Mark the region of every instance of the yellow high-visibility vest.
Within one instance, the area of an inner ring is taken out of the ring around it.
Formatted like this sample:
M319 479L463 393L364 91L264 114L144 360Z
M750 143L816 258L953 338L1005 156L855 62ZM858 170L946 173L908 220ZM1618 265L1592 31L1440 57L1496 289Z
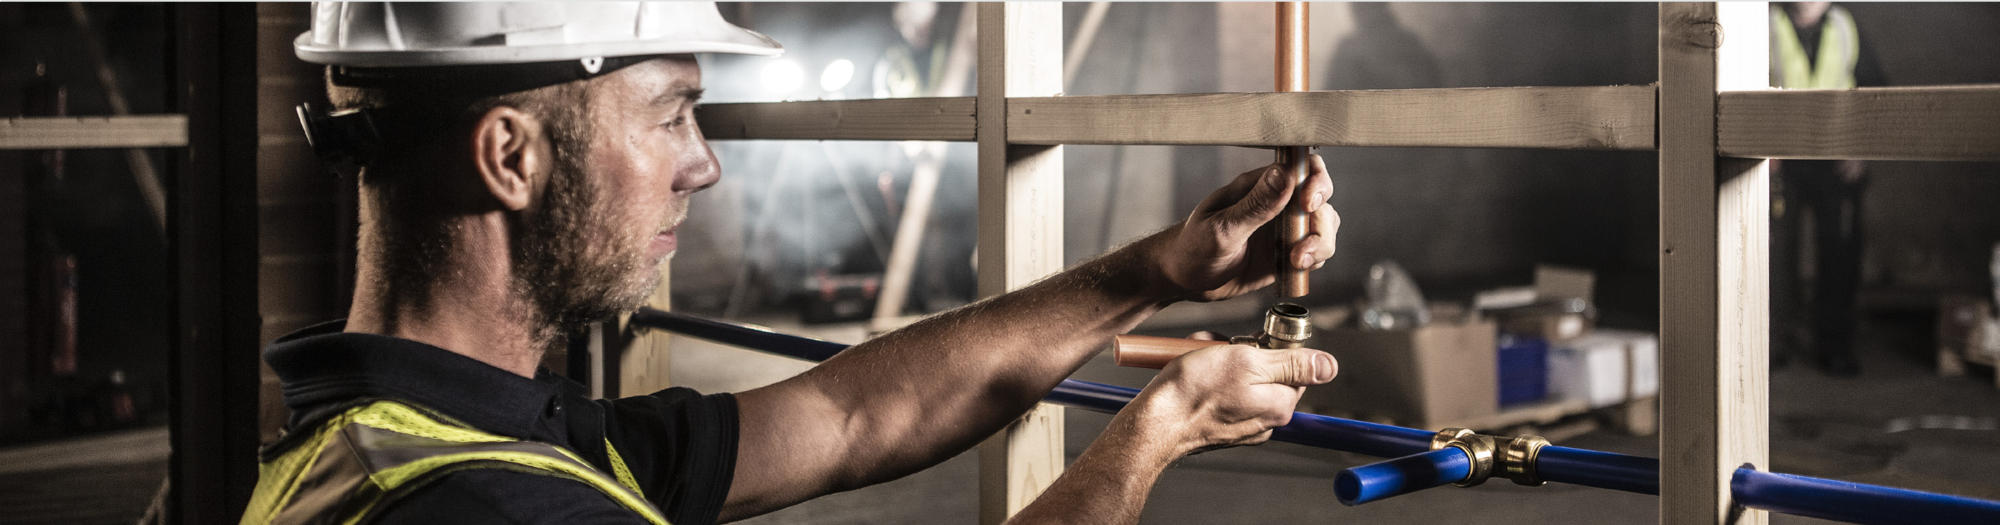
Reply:
M1847 89L1856 87L1855 71L1860 48L1858 31L1851 15L1840 6L1833 6L1823 15L1816 60L1809 60L1795 28L1783 9L1774 5L1771 9L1771 30L1772 48L1776 54L1771 63L1771 80L1775 87L1794 89Z
M606 441L605 446L616 477L606 475L569 450L545 443L519 440L484 432L402 403L381 399L352 408L318 426L301 442L259 464L259 480L241 524L294 523L356 523L368 519L385 498L412 491L450 471L485 468L506 469L560 477L587 484L654 524L667 524L662 514L647 500L616 450Z

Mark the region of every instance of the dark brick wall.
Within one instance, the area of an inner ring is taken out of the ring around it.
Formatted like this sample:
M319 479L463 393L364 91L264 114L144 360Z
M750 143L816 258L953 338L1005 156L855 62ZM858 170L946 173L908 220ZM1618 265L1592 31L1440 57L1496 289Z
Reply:
M353 254L354 184L321 171L304 139L292 108L303 101L324 102L323 69L296 59L290 42L309 26L309 6L302 3L267 3L258 5L258 95L253 107L257 113L258 137L259 305L263 319L261 335L265 342L314 323L344 316L350 299ZM263 424L266 440L274 436L286 413L278 395L276 379L266 367L262 377Z

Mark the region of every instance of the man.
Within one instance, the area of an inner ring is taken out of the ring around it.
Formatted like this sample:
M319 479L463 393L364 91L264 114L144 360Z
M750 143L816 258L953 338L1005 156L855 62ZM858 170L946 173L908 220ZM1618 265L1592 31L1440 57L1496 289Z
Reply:
M349 318L281 338L267 353L294 414L285 437L264 452L261 479L244 522L363 520L382 522L709 522L754 516L817 496L901 477L962 452L1015 419L1117 335L1171 302L1235 297L1270 284L1276 262L1263 226L1294 200L1313 208L1314 233L1283 256L1296 268L1318 267L1332 254L1339 219L1323 202L1331 185L1319 160L1302 188L1271 167L1247 172L1206 199L1186 222L1012 293L951 311L854 347L799 376L748 392L702 396L681 388L622 400L589 400L536 365L568 328L636 307L657 282L656 266L671 254L691 196L718 181L720 170L692 117L702 81L693 52L776 53L775 42L722 21L712 4L334 4L315 5L314 28L295 43L302 59L329 65L329 93L340 114L305 114L316 148L340 146L363 168L358 282ZM1147 491L1166 464L1196 450L1259 443L1287 421L1303 387L1331 380L1337 366L1325 352L1219 346L1188 354L1165 369L1043 496L1017 517L1021 521L1136 521Z
M1866 184L1863 160L1774 160L1772 289L1774 361L1782 366L1797 353L1809 355L1827 375L1854 376L1860 372L1853 348L1862 253L1861 193ZM1847 10L1826 2L1775 3L1771 9L1771 85L1787 89L1842 89L1883 84L1877 62L1861 43L1856 23ZM1814 251L1810 273L1801 267L1805 225L1810 221ZM1811 274L1809 293L1802 274Z

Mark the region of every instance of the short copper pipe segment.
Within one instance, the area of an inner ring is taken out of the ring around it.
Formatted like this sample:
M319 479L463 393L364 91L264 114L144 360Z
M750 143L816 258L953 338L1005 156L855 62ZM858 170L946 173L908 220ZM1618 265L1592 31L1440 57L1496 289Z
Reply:
M1306 2L1280 2L1276 4L1277 21L1275 79L1275 92L1309 91L1308 43L1309 39L1308 7ZM1295 268L1291 254L1294 246L1305 240L1310 231L1310 215L1296 198L1289 204L1279 220L1276 264L1277 286L1280 298L1296 298L1308 295L1310 287L1309 270ZM1302 189L1310 174L1309 163L1310 148L1305 146L1291 146L1278 149L1278 160L1293 180L1296 188Z
M1113 357L1117 366L1156 369L1164 368L1168 363L1182 355L1205 347L1228 344L1224 341L1201 340L1135 335L1117 335L1113 341Z
M1113 360L1118 366L1158 369L1164 368L1169 362L1187 353L1203 348L1227 344L1244 344L1266 349L1301 348L1313 335L1308 308L1292 303L1280 303L1267 310L1262 334L1233 337L1228 341L1189 339L1132 335L1118 335L1113 338Z

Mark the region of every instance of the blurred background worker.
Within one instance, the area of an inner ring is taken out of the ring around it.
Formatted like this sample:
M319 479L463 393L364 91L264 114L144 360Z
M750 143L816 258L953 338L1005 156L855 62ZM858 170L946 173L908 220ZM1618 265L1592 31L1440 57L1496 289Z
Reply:
M1858 160L1773 160L1771 284L1774 364L1782 365L1797 357L1809 357L1828 375L1851 376L1860 373L1853 349L1862 253L1861 203L1866 163ZM1860 85L1881 85L1881 73L1871 53L1866 52L1851 13L1828 2L1801 2L1772 6L1770 81L1776 87L1787 89L1850 89ZM1812 258L1804 257L1807 231L1811 236Z

